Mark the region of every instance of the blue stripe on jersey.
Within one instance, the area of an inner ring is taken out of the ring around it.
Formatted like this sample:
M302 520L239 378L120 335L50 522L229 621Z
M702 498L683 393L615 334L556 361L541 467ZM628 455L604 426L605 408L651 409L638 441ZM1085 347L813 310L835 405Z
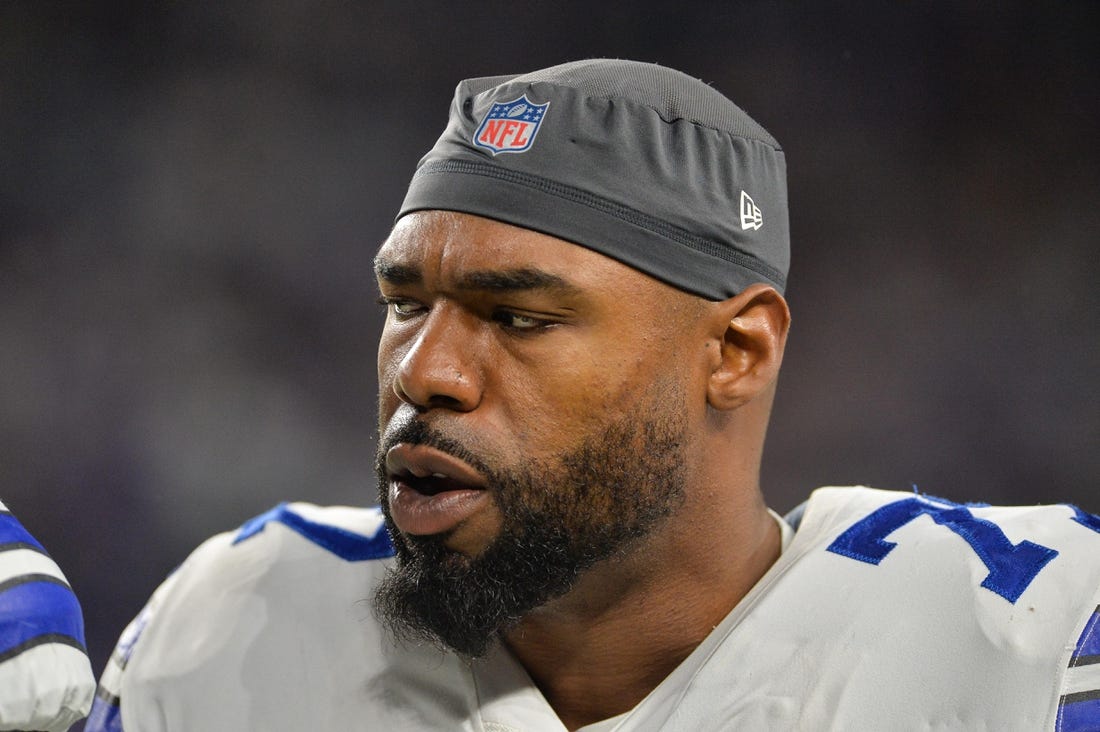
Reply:
M241 528L233 541L234 545L246 540L263 530L268 523L275 522L281 523L340 558L350 562L385 558L393 556L394 550L387 531L381 526L372 538L338 527L311 521L294 512L287 503L282 503L271 510L246 522Z
M13 545L28 544L32 547L44 553L45 551L41 544L28 532L27 532L13 514L5 512L0 514L0 545L12 544Z
M1073 520L1099 533L1100 533L1100 517L1086 513L1078 507L1069 504L1065 504L1075 512L1075 516Z
M33 645L35 640L52 636L74 641L80 649L85 650L83 619L76 596L68 586L53 578L43 575L33 575L44 578L21 583L0 591L0 660L8 654L15 655L22 650Z
M1100 732L1100 692L1095 692L1093 698L1083 698L1073 702L1070 697L1064 697L1059 707L1056 725L1056 732Z
M84 732L124 732L119 699L105 692L101 686L93 701L91 712L85 723Z
M1070 662L1070 667L1100 663L1100 606L1098 606L1087 623L1077 643Z
M989 571L981 586L994 592L1014 604L1041 570L1059 553L1055 550L1026 540L1013 544L996 523L974 516L967 507L942 500L917 496L899 500L881 507L848 528L827 547L828 551L877 566L898 544L885 538L921 515L927 515L965 540Z

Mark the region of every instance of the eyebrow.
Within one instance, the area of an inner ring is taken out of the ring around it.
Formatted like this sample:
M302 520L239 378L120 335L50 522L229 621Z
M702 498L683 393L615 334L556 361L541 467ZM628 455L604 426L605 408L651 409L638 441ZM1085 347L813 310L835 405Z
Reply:
M517 268L517 269L482 271L473 271L463 274L459 279L458 288L469 290L483 290L501 293L520 291L541 290L564 294L575 294L579 292L579 288L557 275L531 268Z
M376 257L374 265L375 273L377 278L388 282L394 285L407 285L420 283L422 279L419 268L392 262Z
M540 290L566 295L574 295L580 292L579 288L562 277L535 268L515 268L500 270L476 270L464 273L458 279L457 288L461 290L477 290L501 293ZM375 260L375 270L377 277L393 285L410 285L422 283L422 275L420 269L414 266L379 259Z

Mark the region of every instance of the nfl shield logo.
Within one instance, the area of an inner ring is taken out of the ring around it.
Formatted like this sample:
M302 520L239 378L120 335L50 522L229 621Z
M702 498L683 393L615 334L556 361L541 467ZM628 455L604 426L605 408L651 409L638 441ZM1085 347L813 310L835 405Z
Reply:
M532 102L524 95L512 101L494 103L476 131L473 140L476 145L489 150L495 155L504 152L519 153L530 149L550 102L539 105Z

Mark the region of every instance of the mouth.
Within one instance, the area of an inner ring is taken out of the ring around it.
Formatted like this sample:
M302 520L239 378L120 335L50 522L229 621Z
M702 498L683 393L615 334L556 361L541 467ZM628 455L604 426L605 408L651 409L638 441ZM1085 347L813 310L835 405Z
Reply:
M457 457L428 446L399 443L386 452L385 469L389 481L388 494L391 517L401 532L416 535L431 535L452 531L476 514L489 499L486 480L477 469Z
M434 496L445 492L459 490L468 490L473 488L442 473L436 473L426 476L418 476L410 472L404 472L391 476L391 480L401 481L409 488L425 496Z

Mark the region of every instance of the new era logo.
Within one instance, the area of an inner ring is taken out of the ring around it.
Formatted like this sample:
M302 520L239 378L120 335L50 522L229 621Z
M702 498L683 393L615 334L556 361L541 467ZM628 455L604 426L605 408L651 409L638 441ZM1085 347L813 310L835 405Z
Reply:
M757 230L761 228L763 223L761 211L755 204L752 198L743 190L740 199L740 207L741 225L743 230L752 229Z
M495 155L499 153L520 153L530 149L550 103L534 104L525 95L512 101L494 103L474 134L473 141L475 145L489 150Z

